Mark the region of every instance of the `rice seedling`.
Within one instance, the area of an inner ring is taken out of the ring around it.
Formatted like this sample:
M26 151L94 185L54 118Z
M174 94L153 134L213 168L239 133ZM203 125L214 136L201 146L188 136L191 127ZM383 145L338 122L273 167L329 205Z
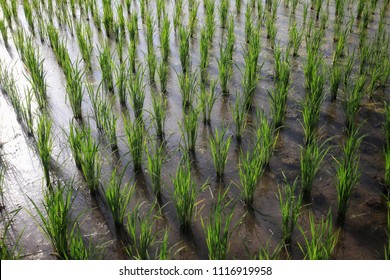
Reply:
M210 56L209 49L210 45L207 30L205 25L201 30L201 36L199 45L200 51L200 62L199 66L200 70L201 81L203 84L207 80L208 72L207 74L207 69L209 65L209 54Z
M87 89L89 97L91 101L93 112L94 117L97 129L101 132L105 131L104 130L104 112L106 109L106 104L101 96L100 91L100 83L98 90L94 91L93 85L89 84L87 84Z
M160 35L160 44L162 61L166 64L168 63L168 61L170 50L170 21L168 16L165 12Z
M241 196L243 200L247 207L252 208L254 197L254 193L257 187L259 178L261 177L264 172L265 168L264 159L264 151L258 147L261 147L256 143L252 150L253 151L247 151L244 155L241 151L240 157L239 172L239 176L242 188L241 191Z
M157 72L159 77L160 83L160 90L162 93L166 93L167 92L168 76L168 70L169 72L168 65L162 60L158 63L157 68Z
M32 103L33 93L31 89L25 91L25 103L21 108L21 117L27 129L27 134L29 137L33 137L34 133L34 114L32 110Z
M256 255L254 259L257 260L278 260L282 249L283 247L283 243L281 242L280 241L272 251L271 249L270 242L271 238L271 236L267 241L265 245L260 245L260 249L258 255Z
M147 210L142 210L144 203L137 203L137 204L131 213L127 215L126 229L129 236L129 242L125 248L127 254L132 258L141 260L145 260L153 258L150 252L152 250L152 246L156 244L157 242L158 233L154 231L155 226L157 217L153 213L156 206L152 206Z
M189 24L188 22L189 29L189 33L191 37L194 37L195 29L197 27L198 17L197 19L199 4L200 6L200 1L198 0L194 0L194 2L190 11L189 18Z
M320 222L316 225L314 218L314 214L309 213L309 218L310 234L311 238L310 241L307 235L301 227L300 230L303 236L304 240L304 245L298 242L298 246L304 255L304 259L317 260L324 260L331 259L334 250L338 242L339 230L333 230L331 212L329 211L326 218L322 217Z
M112 105L108 104L105 100L102 112L103 128L104 131L107 136L112 151L117 151L118 149L118 142L116 132L116 126L117 118L113 112L112 109Z
M303 30L302 28L298 30L297 27L296 21L295 20L292 26L289 30L290 39L289 43L293 50L293 57L297 57L298 56L298 52L303 38Z
M103 84L104 85L106 90L110 92L114 92L113 65L109 43L107 40L102 48L103 49L98 49L99 55L98 54L98 59L102 76L102 80Z
M125 133L127 139L130 152L133 162L133 167L136 172L141 171L142 169L143 156L143 152L145 148L145 131L144 124L141 118L136 118L133 122L128 118L124 118Z
M1 0L0 3L2 9L3 15L3 16L7 21L9 27L12 28L12 12L6 0Z
M38 215L38 217L33 217L51 243L56 254L59 259L68 259L72 258L69 253L69 227L71 227L74 222L72 219L72 207L74 200L72 188L66 184L58 183L56 187L51 190L46 190L44 194L43 205L42 211L35 202L30 198L29 198L34 208Z
M319 145L318 140L314 139L313 141L308 143L305 148L301 147L300 158L301 183L303 197L306 201L310 200L312 187L317 174L321 168L321 164L324 158L327 154L331 147L332 146L325 147L327 140L321 145Z
M117 13L118 24L119 32L121 35L118 37L123 37L121 36L125 34L125 20L124 16L123 5L117 5L116 9Z
M34 22L33 15L33 10L29 1L30 0L23 0L23 8L25 16L27 20L27 22L31 31L32 35L35 36Z
M42 113L39 117L37 129L37 144L38 152L41 162L47 187L50 189L51 187L50 166L51 168L51 153L53 149L53 140L51 136L51 132L52 122L48 115L46 113Z
M64 67L64 71L66 75L67 85L66 84L67 97L70 103L73 113L75 119L82 120L82 111L83 89L82 85L84 73L79 68L78 63L72 64L69 59L68 62Z
M366 80L366 76L364 74L360 76L359 76L353 88L346 91L345 105L346 125L348 131L352 130L355 123L355 118L360 108L360 104L362 99L364 95L364 91L362 90Z
M275 20L272 16L268 15L267 19L266 20L267 40L268 38L271 44L271 48L273 48L275 41L276 36L278 29L276 25Z
M256 142L257 150L262 150L260 159L264 166L268 166L271 159L273 153L273 149L276 139L274 135L274 127L271 121L267 117L263 111L257 111L257 118L259 123L256 132Z
M5 47L8 48L9 46L8 38L7 27L5 21L2 19L0 19L0 30Z
M205 187L206 183L201 187L199 188L196 187L195 183L191 177L190 165L188 157L187 159L182 159L182 161L186 161L180 163L177 169L175 176L171 178L174 188L172 198L180 225L181 228L184 232L189 230L192 222L194 218L197 211L197 207L201 201L196 201L199 194Z
M216 172L217 176L217 179L221 180L223 178L224 172L225 167L227 162L228 153L230 146L231 140L231 136L227 137L228 138L224 140L227 129L227 128L223 129L220 133L217 127L214 133L216 134L210 136L209 139L210 149Z
M205 23L205 27L207 31L207 36L209 40L210 44L213 40L215 31L215 21L214 17L215 11L215 1L207 0L205 0L204 3L205 3L206 15Z
M339 85L341 81L342 76L341 75L341 70L340 66L336 65L335 64L332 68L332 70L330 80L330 86L331 100L332 102L336 101L338 93Z
M159 139L163 139L165 132L164 134L165 129L166 113L167 102L164 98L164 97L157 93L156 94L152 96L152 106L153 110L152 114L153 124L155 128L156 134Z
M341 57L345 55L344 54L345 44L348 38L348 34L349 34L352 27L351 23L353 22L351 20L350 22L343 31L339 34L335 51L334 50L333 60L333 64L340 60Z
M359 149L364 137L365 136L359 136L359 128L353 128L350 132L346 141L342 149L343 155L339 161L336 160L337 164L337 182L336 187L338 203L338 212L337 221L339 224L343 224L345 219L347 210L349 206L351 194L355 187L358 182L360 176L359 167L360 158Z
M111 0L102 0L103 12L103 19L102 19L106 34L107 38L111 38L112 35L114 30L114 23L115 25L113 11L111 4Z
M145 71L141 65L140 65L136 71L135 73L131 73L128 85L128 90L130 94L131 102L133 109L135 118L138 119L142 119L143 108L144 104L145 96L145 86L143 80L144 75L144 71Z
M359 0L358 3L357 7L356 14L357 19L360 19L365 7L365 2L367 2L363 0Z
M85 134L86 131L84 127L79 127L77 123L73 120L69 123L69 129L68 140L72 153L76 166L81 172L82 170L82 163L81 150L82 142L84 138Z
M344 74L343 81L344 89L346 89L349 81L349 79L353 70L353 67L355 59L355 48L351 55L348 55L348 57L346 65L344 67Z
M208 250L208 258L211 260L223 260L227 258L229 251L230 247L229 242L231 237L233 233L237 227L239 225L240 221L233 225L233 221L232 221L235 209L235 204L233 204L233 200L231 199L226 202L227 198L228 189L222 193L218 193L217 201L214 203L210 212L208 221L206 224L201 218L202 226L206 239L206 243Z
M275 128L275 129L280 128L283 124L286 113L287 105L287 99L289 91L290 85L290 83L283 83L285 82L278 81L274 90L268 91L271 107L271 112L273 124ZM289 71L288 68L282 67L284 68ZM286 70L281 70L284 71Z
M22 234L15 240L14 244L10 244L9 238L9 234L16 216L21 209L21 208L18 209L9 213L10 215L9 220L5 222L3 229L2 227L2 232L0 240L0 259L3 260L17 260L21 258L20 253L20 245L19 243L22 236ZM3 169L0 169L0 183L2 182L1 181Z
M390 105L385 103L385 121L384 125L385 137L384 151L385 159L385 171L384 182L389 191L390 189L390 139Z
M161 179L162 171L162 167L164 158L163 149L163 144L159 144L155 141L152 141L152 145L151 149L147 148L147 168L151 178L152 186L153 191L157 199L161 199L161 191L163 184L162 177ZM150 151L153 150L153 152Z
M189 30L186 26L182 25L180 25L179 30L179 54L182 70L183 73L185 73L189 70L190 64L189 42L190 35Z
M232 66L233 62L231 59L231 54L228 47L228 44L224 45L223 43L220 43L219 59L217 59L218 65L218 73L223 95L228 95L229 91L229 82L232 76Z
M156 9L157 19L158 27L161 27L161 21L163 14L165 17L166 11L166 4L165 0L157 0L156 3Z
M115 73L116 77L115 78L117 91L119 98L120 104L123 106L127 105L126 104L128 93L127 81L129 76L127 64L127 60L125 60L120 63L120 64L116 66L115 71L116 69Z
M177 0L179 1L175 1L174 9L173 20L173 24L174 30L176 33L177 29L182 27L181 18L183 10L183 0Z
M227 24L228 16L230 5L230 1L228 0L221 0L220 2L220 6L218 7L219 11L220 19L221 28L226 28Z
M81 22L76 22L76 35L80 51L83 58L86 64L87 68L92 69L91 63L93 47L92 42L92 31L89 24L84 24Z
M182 137L184 141L185 147L189 152L194 153L195 153L195 149L197 136L198 126L198 118L200 109L197 106L196 108L192 108L188 110L188 111L183 117L183 122L180 126L182 133Z
M27 78L31 84L35 97L38 103L39 109L42 110L46 108L47 104L47 86L45 77L46 73L43 68L43 58L41 61L39 51L37 52L35 51L36 47L33 45L32 40L26 40L23 52L22 59L28 71L29 76L28 74Z
M295 226L300 215L300 209L302 205L302 195L300 194L296 197L295 193L297 189L298 181L298 176L291 184L284 175L284 183L283 192L278 186L278 192L277 197L279 201L280 208L282 217L282 240L285 245L291 245L292 237L294 230Z
M242 134L246 127L247 121L247 112L245 103L237 94L236 96L236 100L233 108L231 108L234 124L235 122L235 136L237 143L241 143L242 138Z
M93 195L97 193L99 188L100 183L101 167L101 157L98 150L98 144L94 140L92 136L90 127L85 127L81 136L80 154L81 170L86 182L86 184L90 191Z
M217 81L213 79L210 83L210 87L208 92L203 84L202 86L201 84L201 89L199 94L198 95L199 104L202 111L203 121L204 124L210 124L211 122L211 113L214 105L217 98L216 92L215 90Z
M123 178L125 173L124 170L118 174L115 168L114 168L111 175L108 187L104 191L105 199L107 200L108 206L112 215L114 222L116 228L124 228L124 219L126 214L127 206L129 202L132 197L135 190L134 185L130 185L130 183L125 184L122 188L123 182Z
M197 88L197 74L196 72L190 73L187 72L182 74L178 74L176 73L178 78L181 96L182 96L182 106L184 109L188 108L192 105L194 97L195 97Z
M242 3L241 5L241 0L237 0L235 1L236 13L239 14L241 13L241 7Z
M153 16L148 12L146 16L146 26L147 30L146 34L147 48L147 59L149 71L149 77L150 81L154 81L154 78L157 66L157 60L155 52L153 43L154 29L154 23Z

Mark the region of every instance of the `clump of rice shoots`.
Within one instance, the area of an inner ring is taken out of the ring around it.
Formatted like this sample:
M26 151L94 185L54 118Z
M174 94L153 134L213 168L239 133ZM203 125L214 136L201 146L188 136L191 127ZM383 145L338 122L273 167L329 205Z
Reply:
M98 59L102 76L102 81L104 86L106 90L110 92L114 92L114 85L113 72L114 74L113 64L109 43L107 40L102 48L103 49L98 49L99 55L98 54Z
M338 203L338 212L337 221L339 224L343 224L345 220L347 211L350 203L350 199L352 192L359 180L360 175L359 166L360 158L360 154L359 149L364 137L359 135L359 128L354 128L348 135L348 137L342 149L342 155L341 159L337 161L337 180L336 187Z
M167 106L167 102L165 98L160 94L157 93L152 96L152 107L153 109L152 114L151 112L154 128L155 126L156 135L159 139L163 139L165 134L165 124L167 115L166 111Z
M204 85L201 85L201 89L199 94L198 95L198 101L200 105L202 112L203 119L203 123L206 124L210 125L211 121L211 113L217 98L216 92L215 87L216 89L216 80L212 80L210 83L210 87L208 91L206 89Z
M223 260L227 258L229 252L230 246L230 239L236 228L239 225L239 221L234 225L232 221L235 209L232 199L228 200L227 195L228 189L222 193L218 193L217 201L213 205L211 210L209 216L207 223L202 219L201 219L203 231L204 231L206 239L206 243L208 250L208 258L211 260Z
M129 183L125 184L122 188L123 183L123 179L125 172L123 171L118 174L115 168L114 168L111 175L108 187L104 190L104 194L108 204L110 210L114 220L115 228L124 228L124 220L128 204L135 190L134 186Z
M197 106L196 108L192 108L188 110L188 111L183 117L183 122L180 126L182 132L182 136L184 141L184 145L187 150L192 153L195 153L196 142L197 138L198 126L198 119L200 110Z
M179 28L179 56L183 73L186 73L190 71L190 54L189 49L190 45L189 41L190 39L190 35L188 27L184 26L185 25L180 25Z
M143 120L137 117L133 122L130 118L125 118L124 120L125 132L131 156L132 157L134 170L137 172L142 170L143 154L145 147L145 130Z
M76 34L77 40L81 54L86 65L88 69L92 70L92 65L91 65L93 46L92 41L93 43L92 36L92 31L89 24L86 24L81 22L76 22Z
M150 174L152 184L152 188L155 195L157 199L161 199L161 191L163 184L162 177L161 179L162 172L162 168L164 157L164 152L163 148L164 148L163 144L160 144L155 141L152 141L152 146L151 148L147 148L147 167Z
M37 144L38 152L41 162L47 187L50 189L51 187L51 178L50 174L51 160L51 153L53 149L53 140L51 135L52 121L46 113L42 113L39 118L37 129Z
M283 192L279 187L277 197L278 198L281 211L282 219L282 237L283 243L287 245L291 245L292 237L294 230L296 224L300 215L300 209L302 205L302 194L297 195L295 194L297 189L298 182L298 178L295 179L293 183L289 182L285 176L284 181Z
M311 238L310 241L308 235L301 227L300 230L304 239L304 244L298 243L300 249L304 255L304 259L317 260L326 260L331 259L334 250L338 242L339 230L333 230L331 212L329 211L325 219L323 216L316 226L314 215L315 214L309 213L309 218L310 234Z
M210 148L213 161L217 176L217 177L220 181L223 177L226 164L227 163L228 153L231 141L231 136L227 137L227 139L225 139L225 135L227 130L226 128L220 132L219 131L216 127L215 134L210 136L209 139Z
M196 71L191 73L187 72L186 73L178 74L177 75L179 83L180 91L182 98L182 105L183 109L187 109L191 106L192 106L195 95L196 97L197 84L198 86L197 79L197 75Z
M143 80L144 74L144 70L140 65L135 72L135 73L130 74L130 77L128 85L128 90L130 94L131 102L132 108L133 106L134 115L136 119L142 119L143 109L145 98L145 86Z
M246 127L247 123L247 114L246 105L242 98L237 95L236 96L236 100L234 104L231 109L234 123L235 123L235 136L237 143L241 143L242 138L242 134Z

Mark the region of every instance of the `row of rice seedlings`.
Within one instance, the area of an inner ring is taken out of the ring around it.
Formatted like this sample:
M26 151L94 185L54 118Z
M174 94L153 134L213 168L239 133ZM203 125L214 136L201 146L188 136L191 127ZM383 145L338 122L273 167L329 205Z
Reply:
M153 191L157 199L161 199L161 190L163 186L162 177L161 179L162 172L162 168L164 157L164 149L163 151L164 146L156 141L152 141L152 146L151 148L147 148L147 164L148 172L150 173L152 186Z
M308 235L301 227L300 230L304 239L304 244L298 243L300 249L304 255L304 259L317 260L324 260L331 259L334 250L338 242L339 230L333 230L332 222L331 211L329 211L325 219L323 216L320 221L317 225L314 219L314 214L309 213L309 218L310 234L311 238L310 241Z
M195 95L196 97L197 85L197 73L195 72L189 73L191 72L184 72L186 73L178 74L177 72L177 75L179 83L180 91L182 98L182 106L184 109L188 108L192 105Z
M264 63L260 65L258 64L258 60L261 49L261 34L259 30L255 29L251 29L247 46L246 50L244 50L244 57L245 67L244 71L242 75L242 80L244 99L245 106L247 110L251 108L252 104L253 97L257 83L260 78L260 72Z
M4 228L2 228L2 232L0 240L0 259L3 260L17 260L21 258L20 251L20 238L22 237L22 233L15 241L14 244L10 244L9 235L11 228L12 230L12 225L16 216L21 209L21 208L18 209L7 214L9 215L8 221L2 220L5 224L4 223ZM0 167L0 183L2 183L3 170L1 166Z
M118 174L115 168L111 171L111 175L108 187L104 191L105 199L107 200L108 206L110 210L113 217L114 223L116 228L124 228L125 217L128 203L132 197L135 190L134 186L129 183L125 184L122 188L123 182L123 178L125 173L124 170Z
M183 0L177 0L174 5L173 22L174 31L176 32L177 30L177 28L179 28L182 26L181 19L183 11Z
M188 24L190 32L189 32L191 37L194 37L195 29L197 26L198 18L197 18L200 1L198 0L193 0L191 5L189 2L189 9L190 9L189 13L189 17Z
M145 70L141 64L134 73L130 74L130 77L128 85L128 90L130 94L131 102L132 108L133 106L134 115L136 119L142 119L143 109L145 98L145 86L143 81L144 73Z
M190 41L189 43L190 37L189 28L183 25L179 25L179 54L182 70L183 73L187 73L188 70L190 73L190 56L189 49Z
M167 238L167 233L165 233L162 243L161 248L156 248L153 255L152 248L161 241L158 240L159 231L155 231L157 219L159 214L155 214L156 206L152 205L149 209L143 210L144 203L137 203L137 204L132 211L127 217L126 229L129 237L129 242L125 248L126 252L132 259L145 260L156 258L166 258Z
M233 224L233 221L232 221L235 209L235 204L233 204L233 199L228 200L227 196L229 188L222 193L218 193L217 201L213 205L211 209L207 223L201 218L202 227L206 237L206 243L208 250L208 258L211 260L225 260L228 255L230 247L230 239L235 230L239 224L239 222Z
M184 141L184 145L187 150L192 153L195 153L196 142L197 138L198 126L198 119L200 111L200 110L199 106L195 108L190 108L186 114L184 114L182 124L180 124L180 128L182 133L182 137Z
M233 120L235 124L235 136L237 143L241 143L242 138L242 134L246 127L247 123L247 111L246 104L242 97L239 97L237 94L236 99L236 100L234 104L231 109L232 113Z
M298 52L302 41L304 32L303 33L303 28L302 26L299 30L297 27L297 25L296 21L294 21L291 28L289 28L289 35L290 39L289 40L289 44L291 47L293 51L293 57L297 57L298 56Z
M309 142L305 148L301 147L300 158L301 183L302 190L302 194L305 201L309 201L314 180L321 167L321 163L328 152L331 148L331 146L325 147L327 141L320 145L319 144L317 139L313 139L313 141Z
M389 104L385 104L385 125L384 123L385 137L384 151L385 161L385 172L384 181L386 188L387 186L388 191L390 191L390 106Z
M218 7L219 11L220 19L220 23L222 28L226 28L227 24L228 17L230 5L230 1L228 0L221 0L220 2L220 6Z
M170 52L170 33L171 29L170 25L170 21L167 13L164 13L164 16L162 26L160 30L160 37L159 35L160 41L160 45L161 57L164 64L168 64L168 60ZM160 0L159 2L165 2L161 0Z
M360 104L363 97L365 93L363 90L364 85L366 80L366 76L363 74L364 75L360 75L352 89L350 89L346 90L345 95L346 93L345 100L345 104L346 126L348 131L352 131L355 124L355 119L358 112L360 108Z
M101 157L99 153L98 148L99 144L95 142L91 134L91 129L88 125L88 127L82 127L83 131L80 136L76 135L81 139L77 139L80 143L80 154L79 158L81 166L81 170L85 180L86 184L90 191L93 195L97 194L100 185L101 167Z
M217 81L213 79L210 83L210 86L208 92L206 89L204 84L201 84L201 89L199 94L198 95L198 99L199 105L202 111L203 121L204 124L206 124L210 125L211 121L211 114L212 110L217 98L216 91L216 85Z
M282 219L282 240L285 245L291 245L292 237L298 218L300 215L300 209L302 205L302 194L296 195L297 188L298 184L298 176L293 183L289 182L285 176L284 181L283 192L278 186L278 192L277 197L279 201Z
M43 68L43 59L40 59L39 51L37 52L35 51L36 47L33 44L32 40L28 39L30 40L26 40L23 54L22 59L28 71L29 76L28 74L27 78L31 84L36 99L40 110L44 110L47 105L47 86L45 76L46 78L46 73Z
M106 90L110 92L114 92L113 65L109 43L109 41L106 41L102 47L102 49L98 49L99 55L98 54L98 59L101 71L103 86L104 84Z
M321 106L325 98L324 92L325 76L322 59L320 58L318 62L314 63L309 75L311 75L307 77L308 83L308 91L305 96L303 103L302 115L303 119L303 126L305 138L305 143L306 145L312 141L316 138L316 129L319 121Z
M7 48L9 47L8 36L7 26L5 20L1 19L0 20L0 30L5 47Z
M354 128L350 132L346 141L342 149L343 154L340 160L336 160L337 164L337 182L336 187L338 203L338 213L337 220L339 224L343 224L345 220L347 210L349 206L351 194L355 187L358 182L360 175L359 168L360 156L359 149L364 137L365 136L359 136L359 128Z
M220 180L223 178L224 172L228 157L228 152L230 147L231 141L231 136L227 137L227 139L225 139L225 135L227 131L227 128L223 129L220 133L217 127L215 130L215 134L211 135L209 138L210 149L215 169L217 175L217 179Z
M155 126L156 135L159 139L163 139L165 134L165 124L167 115L166 112L167 104L167 100L161 95L157 93L153 95L152 96L152 105L153 111L151 112L154 128Z
M32 35L35 36L34 22L33 15L33 8L32 8L29 0L23 0L23 7L25 16L27 20L27 22L31 31Z
M188 155L185 155L181 162L180 162L176 172L175 176L171 178L174 188L172 199L174 204L179 222L181 228L184 232L189 230L192 222L197 212L197 207L201 201L196 201L199 194L206 187L206 183L201 187L197 187L191 176L190 165Z
M205 24L206 33L210 43L213 41L215 31L216 27L215 26L215 16L214 18L215 12L215 1L209 0L204 0L204 4L206 13Z
M127 139L131 157L132 157L134 170L137 172L142 170L143 154L145 147L145 136L146 130L145 132L144 124L141 118L137 118L133 121L129 118L124 118L125 133Z
M72 64L70 60L68 60L63 67L67 83L66 85L67 97L70 103L73 113L75 119L82 120L82 111L83 89L83 81L84 71L80 70L77 62Z
M76 22L76 34L77 40L81 54L86 64L87 68L92 69L92 65L91 64L93 48L92 41L93 43L92 36L92 31L89 24L81 23L83 22L80 21Z
M51 159L51 153L53 149L53 140L51 134L52 121L50 117L46 113L42 113L39 117L37 129L37 144L38 152L41 162L47 187L51 189L51 179L50 175Z
M279 46L277 46L274 53L275 69L275 78L276 82L275 89L269 92L269 96L273 121L275 128L280 128L283 124L287 107L287 99L290 88L290 76L291 68L287 50L283 57L282 52Z
M77 218L75 222L72 218L72 208L74 201L74 197L72 189L67 183L57 183L56 187L49 191L44 191L43 210L41 210L35 202L30 198L29 198L38 215L38 218L33 217L41 228L48 239L49 239L58 258L63 260L70 259L78 260L89 259L91 254L91 248L88 248L84 243L77 227Z

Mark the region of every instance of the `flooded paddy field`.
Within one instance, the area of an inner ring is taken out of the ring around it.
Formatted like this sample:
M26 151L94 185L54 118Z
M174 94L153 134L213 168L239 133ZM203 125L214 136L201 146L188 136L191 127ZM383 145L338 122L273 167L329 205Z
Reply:
M221 1L110 0L64 1L1 1L0 80L0 153L1 219L3 258L44 259L378 259L389 258L390 246L389 194L390 180L389 1L332 0L324 1L273 0Z

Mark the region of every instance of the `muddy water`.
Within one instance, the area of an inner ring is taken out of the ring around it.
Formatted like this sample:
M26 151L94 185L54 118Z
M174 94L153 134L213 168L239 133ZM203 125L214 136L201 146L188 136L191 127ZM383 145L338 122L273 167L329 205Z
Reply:
M306 53L304 39L299 52L300 56L292 60L291 89L285 123L280 133L273 157L255 192L254 211L249 213L239 198L240 186L238 173L239 149L245 152L252 148L255 112L259 109L270 112L267 90L273 89L273 54L263 26L262 50L258 61L264 64L254 98L253 108L248 118L250 122L240 145L232 140L223 182L217 182L207 139L216 128L220 129L228 126L228 135L234 135L234 127L230 107L235 100L235 93L241 91L241 73L237 67L243 68L242 47L244 43L245 2L235 22L236 44L234 58L236 65L230 85L230 96L226 97L219 95L212 113L211 127L199 123L197 146L192 161L193 178L199 186L208 181L208 187L199 197L202 208L189 233L182 234L172 201L173 188L171 178L175 173L181 157L180 144L181 136L179 123L182 117L181 99L176 72L181 72L178 41L172 29L170 38L171 53L167 98L168 106L166 128L166 158L163 168L163 179L165 186L162 192L163 218L159 223L159 227L169 227L169 243L182 250L172 258L185 259L207 259L207 249L200 218L207 220L215 195L220 191L229 188L228 197L236 201L234 223L240 223L231 239L229 258L248 259L256 255L261 245L265 245L269 241L273 249L281 238L281 216L276 195L284 174L290 181L299 175L300 148L303 144L303 131L301 125L300 102L305 95L303 68ZM335 255L336 259L382 259L386 236L385 232L386 214L382 193L384 168L382 149L384 138L382 130L383 116L383 100L390 100L388 87L377 91L373 100L364 100L358 119L366 121L361 133L366 135L361 147L361 178L353 193L346 220ZM5 213L22 207L15 220L12 232L14 239L21 234L22 254L26 259L54 259L51 246L31 217L35 212L28 197L39 203L42 197L43 175L33 141L25 136L5 96L1 96L1 155L9 165L6 181L4 200ZM54 122L52 134L54 139L53 162L53 174L63 180L74 179L75 197L74 214L83 213L81 228L84 236L91 239L96 246L105 244L104 259L120 259L126 257L117 238L112 220L104 203L100 200L91 197L78 170L75 166L67 139L72 112L66 97L64 74L56 62L54 54L46 42L42 44L36 40L44 60L44 66L47 76L50 112ZM319 131L322 139L333 137L330 143L334 146L326 157L313 186L312 201L304 207L299 222L303 229L308 229L308 213L313 210L318 220L331 208L334 221L337 213L337 199L335 187L335 158L340 156L340 145L345 137L345 119L342 100L333 103L327 98L322 107ZM123 125L122 113L132 115L130 102L123 108L116 99L112 107L118 117L117 130L119 149L115 155L109 149L106 138L97 131L93 118L91 103L85 91L83 106L83 120L90 123L94 137L101 142L100 148L103 172L102 185L107 185L112 168L126 168L125 181L136 181L137 190L129 206L129 212L138 200L152 204L154 198L147 169L135 176L132 166ZM218 8L216 4L215 15L217 26L211 51L209 73L211 77L218 78L217 60L219 53L219 44L225 33L219 26ZM277 15L277 40L283 48L288 44L289 11L281 2ZM204 18L203 4L199 5L197 33L191 41L191 58L193 69L199 64L199 30ZM1 45L1 58L22 73L23 67L11 40L11 47L7 50ZM60 29L60 34L66 39L70 57L75 61L80 55L76 40L68 29ZM146 126L150 128L151 95L156 91L155 87L148 84L149 78L145 77L147 91L144 116ZM146 65L146 60L143 56L146 51L145 28L139 18L139 30L140 40L138 52L139 59ZM92 73L86 73L86 80L97 87L101 79L98 61L94 57ZM334 8L332 0L328 8L329 18L325 38L332 38L333 32ZM331 62L334 44L332 40L325 40L322 49L325 60ZM358 31L356 23L347 45L351 51L358 42ZM101 45L104 41L104 35L98 32L91 19L90 24L94 32L94 44ZM303 5L298 5L296 16L299 27L302 22ZM303 258L295 243L292 248L292 258ZM378 18L378 8L369 28L375 30ZM19 12L22 25L28 30L21 6ZM159 39L157 30L154 42L159 57ZM21 91L28 83L21 77L18 86ZM301 240L301 235L297 229L293 236L294 240ZM173 8L169 1L168 12L172 20ZM185 2L183 20L187 21L187 7ZM310 9L308 17L316 15ZM155 3L151 1L152 10L155 11ZM232 0L231 11L236 11ZM346 10L346 18L352 11ZM95 47L94 56L98 53ZM155 133L152 127L150 133Z

